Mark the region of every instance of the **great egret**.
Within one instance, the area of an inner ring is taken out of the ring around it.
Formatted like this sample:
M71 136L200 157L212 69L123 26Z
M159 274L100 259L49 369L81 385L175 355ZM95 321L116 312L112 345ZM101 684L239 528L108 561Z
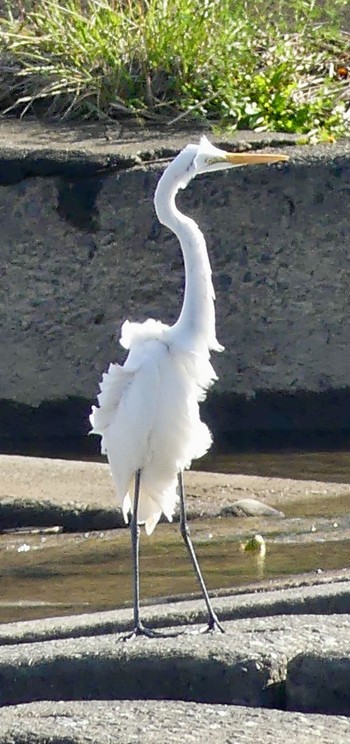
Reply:
M210 359L210 350L223 351L216 338L214 296L209 259L204 238L196 223L177 209L175 199L177 192L185 188L196 175L237 166L288 160L285 155L264 153L230 153L214 147L203 135L198 145L188 144L167 167L156 188L154 203L159 221L172 230L180 241L185 268L186 282L182 309L176 324L169 326L151 318L142 323L123 322L120 343L129 353L124 365L112 364L103 376L98 397L98 407L93 406L91 416L92 432L102 436L101 451L107 456L125 520L132 514L130 522L132 545L134 598L134 628L131 636L144 635L151 637L158 634L141 623L139 601L139 545L140 523L145 523L146 534L151 534L163 513L171 522L175 509L178 487L180 503L180 529L201 587L208 613L208 630L223 630L213 609L193 548L187 523L184 497L183 470L189 467L193 459L203 456L211 445L211 435L207 427L200 419L198 402L205 398L206 392L216 378Z

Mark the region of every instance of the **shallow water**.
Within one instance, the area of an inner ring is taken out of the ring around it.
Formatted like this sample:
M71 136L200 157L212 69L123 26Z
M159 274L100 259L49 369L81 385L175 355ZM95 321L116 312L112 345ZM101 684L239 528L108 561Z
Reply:
M81 534L37 535L0 535L1 584L0 622L111 609L131 604L131 569L129 531L125 529ZM264 579L280 577L307 571L316 572L350 566L350 488L346 497L299 501L285 507L286 519L258 518L220 518L208 521L198 520L192 522L191 530L198 557L209 589L229 588ZM143 600L159 597L197 593L197 586L177 525L161 524L149 539L143 532L141 543L141 592ZM265 556L242 551L241 543L256 533L263 534L267 547Z
M329 482L335 482L350 483L350 451L314 451L310 452L286 450L275 452L209 453L206 457L197 462L198 469L216 472L288 478L305 480L305 479Z

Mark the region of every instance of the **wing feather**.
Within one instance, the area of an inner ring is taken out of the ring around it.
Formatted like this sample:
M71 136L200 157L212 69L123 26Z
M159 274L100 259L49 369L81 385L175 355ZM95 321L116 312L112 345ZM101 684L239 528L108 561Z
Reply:
M111 363L107 372L103 374L100 386L100 392L97 397L98 402L98 406L92 406L92 412L90 416L90 422L92 426L91 433L98 434L102 436L101 450L103 454L106 454L103 439L104 433L112 421L119 404L128 387L132 383L133 375L120 365Z
M144 468L148 451L148 443L155 416L159 384L157 349L135 349L131 351L123 368L118 365L110 365L108 372L103 376L100 393L98 397L99 408L94 406L90 419L94 432L102 436L101 449L107 455L116 487L118 498L125 515L129 511L131 502L128 493L133 484L135 473L138 469ZM141 498L140 501L140 521L144 521L141 516Z

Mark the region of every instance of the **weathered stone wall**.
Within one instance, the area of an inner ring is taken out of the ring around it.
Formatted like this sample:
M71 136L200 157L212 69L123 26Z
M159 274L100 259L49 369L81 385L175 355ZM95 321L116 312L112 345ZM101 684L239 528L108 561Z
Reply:
M165 162L154 162L154 155L163 154L164 143L117 142L102 145L97 136L87 147L86 159L75 130L63 148L58 129L59 151L49 151L46 139L38 153L38 137L26 151L18 140L0 139L0 167L1 279L0 316L1 369L0 400L18 404L1 428L1 436L13 435L21 404L35 407L50 401L63 406L68 397L83 401L85 406L96 396L97 382L110 360L123 360L123 351L116 341L124 318L142 320L150 316L172 323L179 313L184 280L181 256L176 238L158 224L153 208L153 193ZM232 429L252 428L263 402L262 428L298 428L291 412L297 400L318 400L321 410L320 421L329 419L323 403L340 390L341 402L332 416L331 429L346 428L344 413L347 408L350 364L349 282L350 276L350 147L289 148L292 158L287 165L234 170L196 179L178 199L178 205L199 223L207 239L217 296L217 335L227 350L214 358L214 366L220 378L216 386L216 411L224 417L226 430L235 413ZM47 420L44 427L47 436L67 433L67 420L62 427L54 416L51 429ZM77 420L69 422L68 431L76 436L86 427ZM281 414L279 419L278 396L283 397ZM318 428L310 421L299 428Z

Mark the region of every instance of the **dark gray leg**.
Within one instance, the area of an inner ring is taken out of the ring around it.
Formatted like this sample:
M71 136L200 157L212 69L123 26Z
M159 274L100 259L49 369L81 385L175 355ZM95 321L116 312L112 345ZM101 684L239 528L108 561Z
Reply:
M138 512L140 491L141 473L141 469L135 472L135 480L134 503L133 511L130 523L132 554L133 578L133 598L134 620L134 626L132 632L122 639L128 641L140 635L144 635L149 637L153 637L157 634L153 631L144 627L140 619L140 579L139 556L140 528L138 520Z
M127 641L131 640L140 635L151 638L168 637L173 637L179 634L177 632L167 633L146 628L141 621L140 616L140 578L139 555L140 527L138 519L138 513L140 490L141 474L141 470L137 470L135 476L135 481L134 504L133 512L130 524L132 551L133 579L133 597L134 619L134 626L132 632L123 637L122 640Z
M198 562L190 536L190 531L188 525L186 511L184 493L183 474L181 471L178 475L178 479L180 502L180 530L190 557L193 566L202 591L208 612L208 625L202 632L218 630L224 634L224 630L218 619L216 614L213 609L200 568Z
M140 488L141 472L139 469L135 475L134 508L130 523L131 540L132 548L133 582L133 596L134 618L134 633L138 633L142 627L140 620L140 581L139 556L140 526L138 522L138 511Z

